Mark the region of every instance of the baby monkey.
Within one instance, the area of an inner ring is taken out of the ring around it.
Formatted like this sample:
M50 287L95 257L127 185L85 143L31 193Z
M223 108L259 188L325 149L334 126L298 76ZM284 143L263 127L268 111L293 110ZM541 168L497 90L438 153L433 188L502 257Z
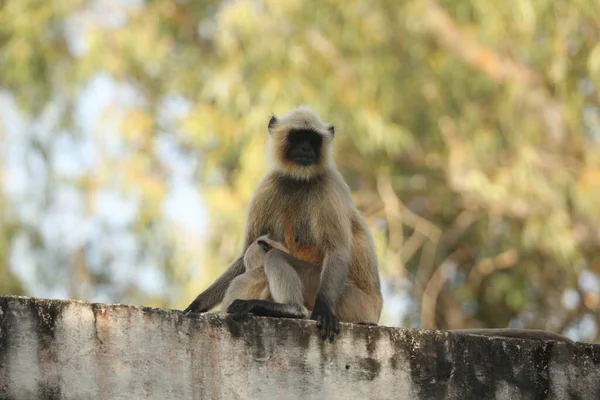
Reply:
M275 317L294 318L308 318L310 314L304 304L303 283L294 281L294 277L286 276L285 272L279 268L274 258L266 256L270 252L282 252L289 255L289 250L281 243L270 239L268 235L263 235L250 244L243 257L245 272L233 279L226 292L222 304L221 311L236 314L256 313L260 314L266 303L270 303L269 314ZM272 301L278 303L274 311Z

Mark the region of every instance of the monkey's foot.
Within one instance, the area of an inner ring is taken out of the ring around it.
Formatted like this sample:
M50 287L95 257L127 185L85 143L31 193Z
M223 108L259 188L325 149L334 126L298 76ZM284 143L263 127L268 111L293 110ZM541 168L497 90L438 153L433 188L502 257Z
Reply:
M227 309L227 312L237 316L251 313L257 316L261 316L283 318L299 318L301 319L305 317L305 312L299 306L290 304L283 304L265 300L245 300L235 299Z
M226 312L230 314L238 315L247 314L253 311L254 305L252 300L243 300L235 299L230 305L227 309Z
M186 316L187 315L191 313L202 313L208 311L208 308L204 306L200 300L199 299L195 299L183 312Z

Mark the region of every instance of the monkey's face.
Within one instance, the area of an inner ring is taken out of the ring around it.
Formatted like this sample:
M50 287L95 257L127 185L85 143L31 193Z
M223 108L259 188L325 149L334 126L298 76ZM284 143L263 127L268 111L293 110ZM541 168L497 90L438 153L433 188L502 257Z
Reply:
M318 162L321 158L321 151L323 139L319 133L315 131L304 129L293 129L289 131L286 142L284 153L285 158L298 165L308 167Z
M249 246L244 255L244 262L247 270L263 267L265 254L269 251L274 248L281 250L289 254L289 251L283 244L273 240L269 239L269 235L263 235L256 240Z
M283 172L296 178L309 179L324 165L328 164L330 158L329 151L329 146L335 135L335 129L333 125L323 123L312 110L307 107L299 107L291 111L286 115L280 118L274 116L269 120L268 129L273 141L273 150L278 168Z

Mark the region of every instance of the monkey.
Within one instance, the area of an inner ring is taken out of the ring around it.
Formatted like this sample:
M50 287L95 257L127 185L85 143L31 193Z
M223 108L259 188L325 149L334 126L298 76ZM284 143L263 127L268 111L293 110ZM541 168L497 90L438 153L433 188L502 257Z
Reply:
M382 309L383 302L373 239L364 221L350 199L348 187L332 161L330 145L335 135L335 126L322 122L310 108L303 106L292 110L280 119L273 115L267 125L274 165L256 188L247 213L242 253L213 284L197 296L183 313L206 312L224 299L224 309L232 313L252 312L257 315L278 316L286 314L296 318L301 315L284 306L303 303L312 312L310 318L316 320L322 337L332 339L339 331L339 321L377 325ZM254 261L244 263L244 258L253 243L262 235L269 235L282 245L264 251L263 272L274 271L279 273L257 282L263 285L259 293L235 299L225 295L236 277L254 270ZM507 328L493 329L454 329L452 333L541 340L551 340L573 343L568 337L546 331ZM264 291L268 287L271 292L280 292L275 300ZM298 294L300 285L304 294L303 300Z
M339 321L372 324L377 324L381 316L383 300L374 241L366 223L351 199L349 187L333 162L332 145L336 132L334 125L322 121L309 106L300 106L279 117L272 115L267 124L272 167L259 183L252 196L246 218L242 253L215 282L197 296L183 313L207 311L222 301L231 281L244 272L243 254L258 237L267 234L275 241L283 243L290 253L273 248L265 256L265 265L278 266L279 279L269 281L270 288L284 283L298 285L302 282L310 292L305 301L321 337L332 342L340 330ZM228 308L236 312L251 312L257 315L270 316L280 304L266 300L238 300ZM285 303L292 303L298 299L280 298Z
M245 303L236 300L273 300L281 305L280 310L271 316L294 318L305 318L309 316L308 312L304 304L304 295L302 291L302 284L283 287L285 294L296 290L296 293L286 297L280 294L281 285L275 286L272 293L269 287L269 281L277 282L278 271L273 269L278 265L265 265L265 255L274 248L289 254L288 249L281 243L272 240L266 235L261 236L249 246L244 255L245 272L233 279L228 288L221 304L221 311L237 314L243 313L237 308ZM291 298L293 302L289 304L283 304L287 298ZM267 277L267 273L273 277L270 281Z

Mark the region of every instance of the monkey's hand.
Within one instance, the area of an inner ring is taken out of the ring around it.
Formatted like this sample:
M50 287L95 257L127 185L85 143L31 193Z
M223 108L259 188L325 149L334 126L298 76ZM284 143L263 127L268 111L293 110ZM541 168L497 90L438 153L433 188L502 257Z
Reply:
M322 338L323 339L329 338L329 342L333 342L334 338L340 331L340 325L339 320L335 315L331 307L321 296L317 296L313 310L311 315L311 319L316 321L316 324Z

